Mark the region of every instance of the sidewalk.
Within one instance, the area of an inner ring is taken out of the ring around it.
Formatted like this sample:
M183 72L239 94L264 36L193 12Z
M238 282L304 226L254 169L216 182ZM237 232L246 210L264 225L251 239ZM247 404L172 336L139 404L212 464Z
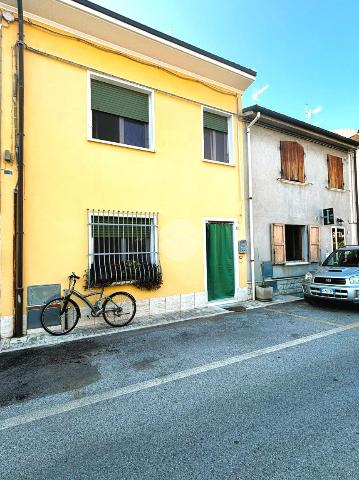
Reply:
M86 325L76 327L73 332L67 335L58 337L49 335L44 330L35 330L31 333L20 338L0 339L0 353L39 347L43 347L65 343L83 339L135 330L202 318L233 313L238 306L238 311L243 310L243 311L258 308L263 308L270 305L285 303L301 300L303 297L291 295L276 296L271 302L249 301L225 304L218 306L211 306L174 313L170 313L150 316L136 317L130 325L120 328L114 328L109 326L104 322L95 327Z

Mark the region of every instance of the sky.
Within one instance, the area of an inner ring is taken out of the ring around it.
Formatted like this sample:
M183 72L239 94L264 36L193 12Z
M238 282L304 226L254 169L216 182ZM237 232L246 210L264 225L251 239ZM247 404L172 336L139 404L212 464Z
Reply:
M325 129L352 128L359 129L359 0L225 0L219 1L207 0L92 0L97 3L126 16L199 47L257 71L257 79L243 96L243 107L254 103L305 121L305 104L311 109L321 106L322 111L312 116L311 122ZM252 94L266 84L270 87L261 95L258 102L253 101Z

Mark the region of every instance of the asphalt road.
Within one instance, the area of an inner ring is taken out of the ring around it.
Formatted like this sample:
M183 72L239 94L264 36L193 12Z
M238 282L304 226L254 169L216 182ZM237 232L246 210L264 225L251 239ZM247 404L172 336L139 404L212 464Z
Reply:
M34 350L0 354L0 480L33 479L140 479L234 479L238 480L261 479L359 479L359 322L358 309L320 308L298 302L123 333Z

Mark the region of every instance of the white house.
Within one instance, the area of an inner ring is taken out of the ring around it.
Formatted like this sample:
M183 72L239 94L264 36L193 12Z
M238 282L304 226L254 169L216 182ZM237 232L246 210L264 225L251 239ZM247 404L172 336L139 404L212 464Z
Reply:
M268 280L274 287L275 292L288 293L299 291L302 279L306 272L315 269L333 249L345 244L357 244L358 189L354 153L359 146L359 142L265 108L256 105L244 109L243 113L247 128L248 174L249 174L248 187L249 207L248 224L250 255L248 255L254 277L248 279L250 288L263 279Z

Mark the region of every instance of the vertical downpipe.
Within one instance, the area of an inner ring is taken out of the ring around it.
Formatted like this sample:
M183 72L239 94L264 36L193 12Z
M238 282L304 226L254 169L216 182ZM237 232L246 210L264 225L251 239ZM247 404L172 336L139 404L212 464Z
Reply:
M15 268L15 280L16 284L15 297L15 329L14 333L15 337L19 337L23 335L23 190L24 180L23 169L24 147L24 36L23 13L23 4L22 0L17 0L18 12L18 39L17 43L18 63L18 131L16 148L16 152L18 171L17 194L16 237Z
M250 265L251 277L252 299L255 300L255 263L254 232L253 209L253 191L252 168L251 143L251 135L250 137L251 128L259 119L261 115L259 111L254 119L249 123L246 129L247 139L247 158L248 180L248 194L249 216L249 225L250 247Z

